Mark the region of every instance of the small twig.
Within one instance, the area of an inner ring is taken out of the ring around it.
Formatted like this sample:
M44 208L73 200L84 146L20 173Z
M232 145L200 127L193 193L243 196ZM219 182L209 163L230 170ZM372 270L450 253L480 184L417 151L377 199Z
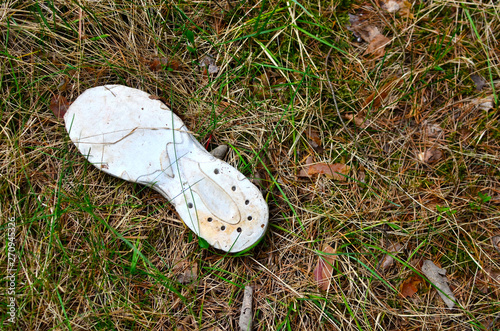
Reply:
M253 288L250 286L245 286L240 317L239 322L239 326L242 331L247 331L252 330L252 304Z

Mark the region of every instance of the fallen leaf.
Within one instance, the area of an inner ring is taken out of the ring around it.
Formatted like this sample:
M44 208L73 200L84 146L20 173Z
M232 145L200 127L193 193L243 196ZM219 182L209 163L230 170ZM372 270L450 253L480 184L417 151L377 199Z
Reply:
M249 179L253 184L259 188L263 188L265 187L264 185L265 181L262 179L265 179L265 177L261 171L257 170L255 170L252 177L249 178Z
M487 83L483 78L483 77L477 74L473 74L472 73L471 78L475 84L476 86L476 90L480 92Z
M393 265L394 263L394 259L391 255L391 254L386 254L382 259L380 263L379 264L379 268L382 269L387 269ZM387 252L392 254L392 255L396 254L400 252L403 246L399 243L393 243L387 248Z
M344 115L344 117L345 119L354 121L355 125L361 128L366 128L368 125L368 121L367 121L362 117L358 115L360 114L354 115L352 113L348 113Z
M468 128L464 127L460 129L459 128L458 132L460 136L460 141L464 142L466 144L471 144L473 141L473 131Z
M387 12L392 13L399 11L401 7L400 6L398 1L390 0L382 4L382 8L386 10Z
M401 285L400 290L400 295L405 298L407 297L411 297L413 295L418 292L418 286L424 281L421 277L417 275L413 275L405 280Z
M204 73L207 73L212 74L216 73L220 70L219 69L217 66L213 57L209 55L205 55L200 62L199 66L202 68L204 68Z
M400 17L405 17L411 19L415 18L411 12L411 9L412 5L409 1L405 0L403 1L402 1L400 5L400 9L399 14L402 16Z
M493 294L498 295L500 291L500 270L496 269L492 269L491 267L485 267L479 275L476 285L477 289L484 294L492 295Z
M379 33L371 40L364 54L372 54L376 57L380 57L384 55L385 50L385 46L389 44L392 40Z
M493 246L497 251L498 252L500 253L500 235L499 235L492 237L491 240Z
M476 106L480 109L486 111L487 111L494 108L494 100L493 96L488 96L490 97L473 99L471 103Z
M441 127L433 123L430 123L426 121L425 120L422 124L424 129L424 131L427 137L434 138L436 138L441 135L442 131Z
M377 109L381 106L383 102L387 97L390 91L391 91L396 87L400 85L401 81L396 79L398 78L394 77L393 77L380 88L379 91L374 91L365 101L363 107L364 108L368 106L372 106L372 109Z
M399 12L400 16L402 17L413 18L413 14L411 13L411 9L412 5L409 1L403 0L404 1L398 0L390 0L386 1L382 1L382 8L386 10L386 11L390 13L394 13Z
M177 263L173 268L173 272L177 275L177 279L179 283L184 284L190 283L196 279L197 277L198 267L196 263L191 263L188 261L183 260Z
M431 148L422 152L417 155L419 160L424 163L431 164L435 163L440 160L443 156L443 154L439 149L435 148Z
M364 54L373 54L376 58L382 56L385 50L385 46L390 43L391 40L380 33L379 29L370 22L370 15L366 15L365 13L360 13L356 15L349 14L349 21L350 25L346 28L351 31L358 39L361 39L369 43L369 44Z
M496 269L489 268L485 268L484 270L484 274L489 277L494 281L489 283L492 285L494 285L499 286L500 280L500 270Z
M373 33L374 26L369 24L369 15L366 15L366 13L360 13L356 15L349 14L349 21L350 25L346 28L353 32L354 36L367 42L369 42L375 37L369 33Z
M61 92L62 92L66 91L68 87L69 79L68 77L62 77L57 87L57 89Z
M332 247L326 244L323 249L322 252L326 254L321 254L318 258L318 262L316 267L314 270L314 277L318 285L321 290L327 291L329 287L331 282L331 278L333 274L333 265L336 259L336 255L334 255L336 252Z
M321 148L321 143L322 145L321 138L319 132L311 127L308 127L306 131L305 129L305 133L312 147L317 150L317 149Z
M422 267L422 273L428 278L431 283L439 289L438 293L449 308L453 308L455 304L454 301L457 301L452 292L448 284L448 280L445 276L447 270L437 267L431 260L424 260Z
M149 67L151 71L158 71L162 70L166 68L170 68L174 70L178 70L179 68L179 62L174 60L170 60L167 58L156 58L149 63Z
M317 164L312 164L305 167L299 172L299 177L310 177L317 174L323 174L329 178L335 179L341 181L346 181L346 177L342 176L347 174L351 168L345 164L339 163L332 164L322 163L315 163Z
M64 117L64 116L70 104L64 96L58 95L54 95L51 100L49 107L55 116L59 119L65 118Z
M252 89L254 94L263 99L268 97L269 96L271 91L270 86L271 86L270 82L270 78L267 72L265 72L259 76L255 77L252 81L251 86Z
M362 169L360 172L359 170L357 174L358 178L358 181L362 183L362 184L366 184L366 175L364 171Z

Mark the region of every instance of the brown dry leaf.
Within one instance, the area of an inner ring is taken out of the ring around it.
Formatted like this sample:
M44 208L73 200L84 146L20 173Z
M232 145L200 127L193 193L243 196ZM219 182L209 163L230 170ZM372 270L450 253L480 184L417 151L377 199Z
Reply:
M388 94L396 87L400 85L401 81L396 79L398 78L394 77L384 84L382 88L378 91L374 91L365 101L363 107L364 108L371 104L372 109L377 109L381 106L383 101L387 98Z
M317 282L318 286L321 290L327 291L329 287L331 282L331 278L333 274L333 265L336 259L336 255L332 255L337 252L329 245L325 244L322 252L326 254L318 256L318 262L316 267L314 270L314 277Z
M478 281L476 285L479 291L480 291L484 294L492 294L492 292L496 292L500 290L500 270L496 269L492 269L491 267L487 267L483 269L478 278Z
M440 160L443 156L443 154L439 149L435 148L430 148L420 153L417 156L420 161L428 164L432 164L435 163Z
M172 60L167 59L169 58L156 58L149 63L149 67L151 71L159 71L164 69L165 68L169 67L173 69L174 70L178 70L180 65L178 61Z
M173 272L177 275L177 279L179 283L184 284L190 283L196 279L197 277L198 267L196 263L192 263L184 260L177 263L173 268Z
M322 163L316 163L305 167L300 171L298 176L303 177L310 177L317 174L323 174L329 178L341 181L346 181L346 177L342 176L347 174L351 168L345 164L339 163L332 164Z
M401 6L399 13L400 13L401 17L405 17L411 19L415 18L411 12L411 9L412 5L409 1L405 0L403 1L402 1L400 6Z
M322 141L321 143L321 138L319 132L311 127L310 127L309 126L305 132L311 146L315 149L317 149L321 147Z
M54 95L51 100L50 106L49 107L54 114L58 119L63 119L66 112L69 107L70 104L64 96L58 95Z
M491 240L493 246L497 251L498 252L500 253L500 235L499 235L492 237Z
M379 33L378 34L374 36L367 48L364 54L373 54L375 58L383 56L385 51L385 46L389 44L392 40ZM378 33L378 28L377 31Z
M57 89L61 92L62 92L66 91L68 87L69 79L68 77L62 77L57 87Z
M494 281L489 284L499 286L500 280L500 270L496 269L489 268L485 268L484 270L484 274L489 277Z
M412 5L409 1L403 0L404 1L398 0L389 0L387 1L383 1L382 4L382 8L386 10L386 11L390 13L394 13L399 12L400 16L402 17L406 17L411 19L415 16L410 12Z
M365 128L367 127L369 123L363 117L359 116L359 114L355 116L351 113L348 113L344 115L344 118L348 120L353 120L356 125L357 126L361 128Z
M380 270L381 269L387 269L390 267L394 264L394 259L390 254L386 254L381 261L379 265ZM403 246L399 243L393 243L388 247L387 252L392 254L393 255L400 252Z
M428 121L425 121L422 123L426 136L430 138L436 138L442 135L442 129L438 125L433 123L429 123Z
M372 54L376 57L383 56L385 47L391 40L380 33L379 29L377 27L370 23L370 15L365 15L363 12L358 15L349 14L349 18L350 26L347 27L348 30L352 31L355 36L359 39L361 39L369 43L367 50L366 49L365 54Z
M418 292L418 286L424 281L421 277L417 275L413 275L405 280L401 285L400 290L400 295L404 298L413 296L414 294Z
M350 26L347 27L348 30L352 31L355 36L359 39L361 39L369 43L377 33L374 34L375 28L378 33L378 29L374 26L370 24L370 16L369 12L363 12L355 15L349 14L349 20Z

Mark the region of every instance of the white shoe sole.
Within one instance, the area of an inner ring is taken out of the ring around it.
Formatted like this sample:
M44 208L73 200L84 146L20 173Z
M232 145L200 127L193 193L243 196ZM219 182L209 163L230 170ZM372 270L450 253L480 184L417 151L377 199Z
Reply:
M182 121L162 102L151 98L146 92L120 85L108 85L88 89L72 103L64 117L66 128L71 139L83 155L97 168L109 174L128 181L148 185L160 193L173 204L184 223L194 232L214 247L225 251L239 252L250 248L262 238L268 226L268 207L258 188L237 170L225 162L210 155L198 142L187 129Z

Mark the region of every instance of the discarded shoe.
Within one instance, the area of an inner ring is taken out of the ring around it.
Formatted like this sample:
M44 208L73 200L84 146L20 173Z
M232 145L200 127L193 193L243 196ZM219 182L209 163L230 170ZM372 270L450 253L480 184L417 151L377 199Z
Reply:
M229 252L239 252L252 247L263 237L268 225L268 207L258 188L236 169L211 155L204 149L188 130L183 123L166 105L140 90L119 85L108 85L88 89L72 103L64 117L66 128L72 141L83 155L95 166L102 171L122 179L147 185L159 192L173 204L184 223L194 232L214 247Z

